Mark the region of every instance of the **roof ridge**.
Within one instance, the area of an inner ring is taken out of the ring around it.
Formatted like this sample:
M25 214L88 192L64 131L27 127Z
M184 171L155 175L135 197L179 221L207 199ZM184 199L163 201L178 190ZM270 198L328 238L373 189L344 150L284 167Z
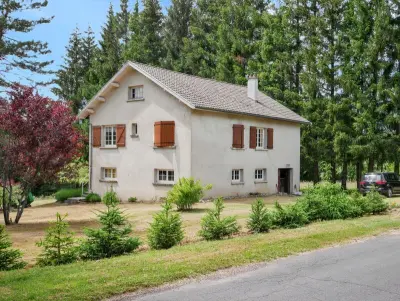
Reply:
M182 72L176 71L161 67L152 65L129 60L128 62L135 64L143 65L145 66L154 68L170 72L180 74L186 76L200 79L218 83L221 84L229 85L239 87L244 88L248 87L245 85L235 84L224 81L219 80L210 78L203 77Z

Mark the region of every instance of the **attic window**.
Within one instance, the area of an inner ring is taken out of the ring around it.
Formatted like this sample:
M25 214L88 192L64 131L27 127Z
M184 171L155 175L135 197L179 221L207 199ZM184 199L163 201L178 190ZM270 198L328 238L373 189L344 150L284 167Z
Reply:
M142 100L144 98L143 95L143 86L137 86L133 87L130 87L129 90L129 100Z

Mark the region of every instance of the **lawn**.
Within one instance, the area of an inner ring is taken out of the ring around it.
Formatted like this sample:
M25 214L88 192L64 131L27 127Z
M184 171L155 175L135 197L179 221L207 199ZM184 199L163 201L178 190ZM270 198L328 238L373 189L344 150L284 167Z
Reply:
M21 249L24 254L24 258L31 266L35 263L35 259L40 252L39 248L35 246L35 242L43 238L49 222L55 220L56 213L67 214L72 229L78 237L83 235L83 229L86 227L97 227L96 216L96 211L106 208L103 204L85 204L71 205L67 206L56 203L54 199L39 199L33 203L33 207L26 209L19 225L14 225L6 228L11 237L15 247ZM134 235L138 236L146 243L146 232L149 224L152 220L152 215L161 209L160 204L150 203L125 203L120 206L123 208L134 228ZM212 207L212 203L200 203L195 205L193 212L186 212L182 213L185 230L185 242L191 242L199 240L197 233L200 229L200 221L206 210ZM236 215L240 224L244 227L247 218L254 198L247 199L238 199L226 201L225 215ZM282 203L288 203L296 201L296 197L272 196L263 199L272 207L276 199ZM148 248L145 243L141 248L141 250ZM242 231L248 231L243 227ZM4 223L2 219L0 223Z

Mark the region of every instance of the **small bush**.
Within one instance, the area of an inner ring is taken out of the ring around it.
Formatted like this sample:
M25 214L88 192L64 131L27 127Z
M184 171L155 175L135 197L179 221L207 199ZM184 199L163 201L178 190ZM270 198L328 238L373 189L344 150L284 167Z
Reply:
M167 201L162 207L163 207L162 211L153 216L153 220L148 231L148 238L149 244L152 249L168 249L178 244L182 241L184 237L184 233L182 229L182 221L181 217L179 213L172 213L172 205Z
M55 195L56 200L59 202L63 202L70 198L75 197L79 197L82 195L82 191L81 188L77 188L75 189L62 189L58 191Z
M133 203L137 202L137 198L135 197L131 197L127 200L132 203Z
M381 195L376 191L369 191L364 198L366 203L365 208L365 213L372 214L378 214L386 212L389 208L389 204L385 201L384 197Z
M220 240L227 236L229 237L236 233L238 233L240 229L235 216L229 216L224 218L220 217L224 207L222 198L219 198L214 201L214 208L208 211L208 213L202 218L201 223L201 229L199 233L200 236L207 240Z
M247 224L248 228L254 233L257 233L268 232L271 226L272 221L271 220L271 215L268 210L269 209L265 208L265 204L263 200L259 199L252 204L252 210L248 219Z
M196 181L192 178L181 178L168 193L167 197L167 201L173 203L177 205L178 210L182 211L183 210L190 210L194 204L199 202L204 195L205 191L212 189L212 185L207 185L203 187L200 181Z
M297 204L293 205L289 205L282 207L277 201L275 204L275 210L272 214L272 225L276 228L296 228L301 227L305 225L309 222L307 214L302 207Z
M58 212L56 216L56 221L47 229L45 239L35 244L39 247L43 247L43 252L39 256L36 263L40 266L53 266L67 264L74 262L78 259L77 249L75 244L74 233L69 230L69 224L65 220L68 215L61 216Z
M24 268L27 264L21 260L23 254L18 250L11 248L12 244L7 234L4 226L0 224L0 271L6 271Z
M101 202L101 198L100 195L99 195L95 193L89 193L86 197L86 201L90 203L96 203Z
M98 229L85 229L85 233L88 238L79 246L80 255L82 259L95 260L104 258L108 258L125 254L130 253L137 249L141 243L139 239L135 237L130 237L132 230L132 226L128 223L127 218L118 207L119 201L117 194L113 191L108 191L103 197L103 202L107 207L107 211L100 211L98 215L99 221L102 226Z

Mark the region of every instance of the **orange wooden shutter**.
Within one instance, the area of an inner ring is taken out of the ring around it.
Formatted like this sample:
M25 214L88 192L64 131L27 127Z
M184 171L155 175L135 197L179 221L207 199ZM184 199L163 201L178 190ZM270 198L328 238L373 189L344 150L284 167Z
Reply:
M95 147L101 147L101 126L93 126L92 131L92 146Z
M274 129L272 128L268 128L267 131L267 148L269 149L273 149L274 145Z
M117 147L125 147L126 141L126 129L125 125L118 125L116 126L117 142Z
M244 146L244 127L243 125L235 124L233 126L233 138L232 147L235 148L243 148Z
M173 121L159 121L161 122L156 122L154 126L154 145L157 147L167 147L174 146L175 144L175 122Z
M250 148L252 149L256 149L257 141L257 128L255 127L250 127Z

